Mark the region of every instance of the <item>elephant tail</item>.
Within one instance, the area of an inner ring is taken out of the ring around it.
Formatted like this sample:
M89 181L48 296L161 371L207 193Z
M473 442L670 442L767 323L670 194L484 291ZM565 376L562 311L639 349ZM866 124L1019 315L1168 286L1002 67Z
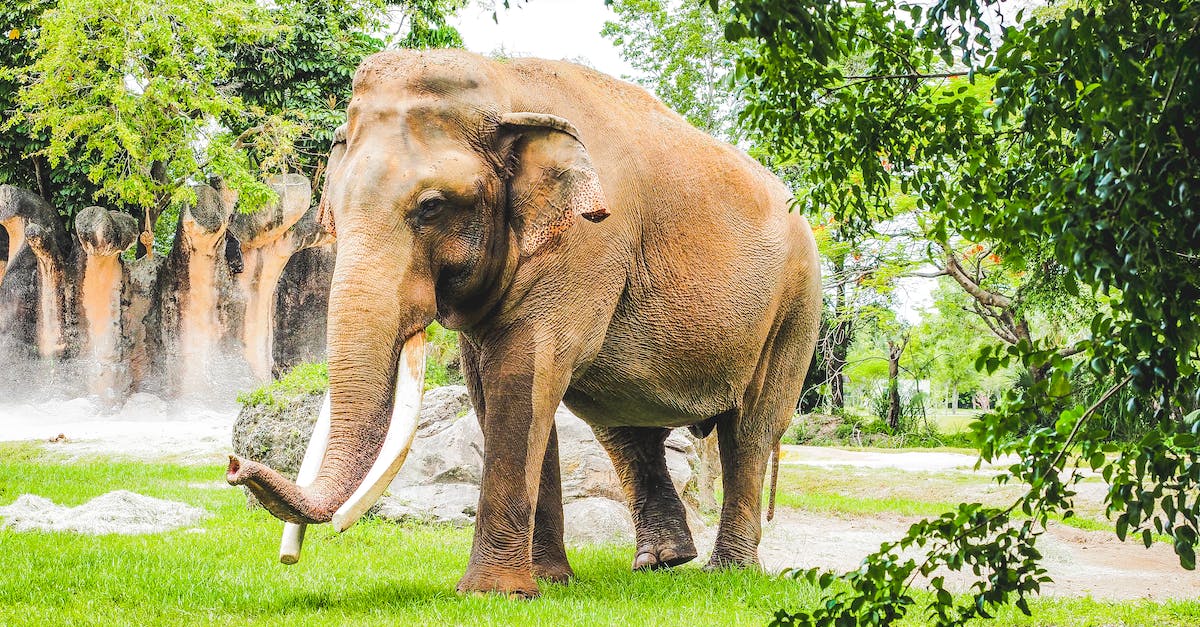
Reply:
M768 522L772 520L774 516L778 475L779 470L781 447L781 440L777 440L772 451L772 459L770 487L768 507L766 518Z

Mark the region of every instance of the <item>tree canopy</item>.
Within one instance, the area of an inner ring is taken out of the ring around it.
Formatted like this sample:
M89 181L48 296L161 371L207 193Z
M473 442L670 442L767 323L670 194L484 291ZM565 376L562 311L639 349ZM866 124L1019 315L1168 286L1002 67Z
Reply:
M910 194L923 209L922 228L933 241L952 245L957 237L986 243L1014 271L1040 259L1068 294L1082 294L1098 303L1085 337L1066 350L1051 337L1026 336L982 351L976 365L987 372L1014 363L1043 376L1008 393L1001 407L974 425L984 460L1012 451L1022 458L1007 476L1027 482L1029 492L1009 509L966 504L940 518L915 524L909 534L840 578L809 572L826 589L827 599L813 611L780 612L780 624L888 624L913 607L912 580L942 567L976 572L971 603L956 605L937 575L931 579L938 600L926 609L939 623L960 623L1010 601L1022 608L1044 579L1035 542L1050 517L1069 516L1077 465L1097 470L1110 486L1106 501L1120 538L1136 533L1148 544L1155 532L1170 535L1183 568L1194 569L1197 534L1200 324L1200 229L1196 198L1200 159L1196 138L1200 105L1200 4L1184 0L1149 4L1097 0L1017 13L992 0L940 0L927 4L734 0L708 3L735 16L724 26L728 39L754 44L734 72L746 103L741 120L781 160L806 164L809 185L797 199L801 208L834 212L851 228L864 232L894 215L893 194ZM1115 443L1097 414L1145 417L1146 430L1131 442ZM929 553L921 560L900 557L900 550L920 545ZM1079 384L1083 372L1107 383L1090 389Z
M286 0L268 5L247 0L18 0L0 10L7 36L0 44L0 104L8 118L0 127L0 181L33 187L69 219L75 212L96 201L137 215L147 234L164 211L190 200L190 183L218 175L239 194L239 208L249 212L274 199L264 179L275 173L303 171L316 184L332 130L342 121L352 74L362 58L387 46L462 45L457 32L446 23L446 16L462 6L463 0L392 2L385 0Z

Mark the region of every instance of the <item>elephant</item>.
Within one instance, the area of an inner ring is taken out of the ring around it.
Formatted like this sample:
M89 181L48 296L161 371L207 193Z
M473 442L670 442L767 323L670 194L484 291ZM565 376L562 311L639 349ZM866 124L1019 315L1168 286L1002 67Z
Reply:
M260 463L231 456L226 480L249 488L276 518L298 524L331 522L341 531L378 497L412 442L412 378L419 378L423 331L433 320L461 334L463 374L484 435L484 465L472 550L458 592L538 596L538 579L561 582L574 577L563 542L563 511L554 412L561 401L589 424L608 453L626 494L636 535L635 570L676 566L697 557L682 503L667 473L663 444L672 427L718 436L724 501L708 568L757 567L762 491L768 461L790 421L815 346L821 306L820 268L814 236L804 217L790 210L791 192L777 177L738 149L702 133L641 88L573 63L532 59L493 60L461 50L383 51L365 59L355 73L346 124L334 135L320 211L338 243L328 311L329 411L319 445L310 443L306 480L295 484Z

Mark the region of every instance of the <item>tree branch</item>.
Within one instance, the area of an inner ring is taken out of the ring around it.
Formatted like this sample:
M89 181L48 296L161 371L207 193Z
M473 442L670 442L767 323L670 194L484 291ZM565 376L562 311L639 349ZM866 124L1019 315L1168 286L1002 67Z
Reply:
M1012 308L1012 301L1004 296L984 289L968 276L949 247L944 247L946 254L946 273L954 279L973 297L983 305L1002 308Z

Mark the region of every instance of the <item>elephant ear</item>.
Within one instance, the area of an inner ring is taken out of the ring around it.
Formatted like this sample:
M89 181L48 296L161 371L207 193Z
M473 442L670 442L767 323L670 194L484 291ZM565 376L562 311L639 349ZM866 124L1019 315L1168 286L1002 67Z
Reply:
M346 151L346 141L347 125L343 124L335 129L325 170L325 184L322 191L317 214L317 221L323 230L336 237L336 226L332 209L328 202L329 180L339 164Z
M599 222L610 215L596 171L575 127L567 120L554 115L538 113L514 113L504 116L499 130L508 142L508 198L513 224L518 236L522 256L530 255L568 229L581 217L592 222Z

